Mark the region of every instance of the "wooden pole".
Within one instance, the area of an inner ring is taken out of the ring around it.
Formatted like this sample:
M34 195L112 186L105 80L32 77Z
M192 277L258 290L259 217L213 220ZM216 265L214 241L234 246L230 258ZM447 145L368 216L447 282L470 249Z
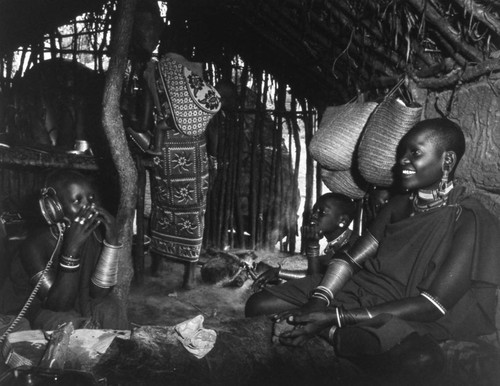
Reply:
M120 301L125 310L133 272L131 255L132 239L132 223L134 211L136 205L137 187L137 171L128 147L120 111L120 99L125 71L127 64L127 56L133 21L133 16L137 0L123 0L117 3L117 19L112 40L110 60L104 87L102 124L110 147L112 160L118 173L120 196L118 211L116 218L120 230L119 239L123 246L119 264L118 284L113 288Z

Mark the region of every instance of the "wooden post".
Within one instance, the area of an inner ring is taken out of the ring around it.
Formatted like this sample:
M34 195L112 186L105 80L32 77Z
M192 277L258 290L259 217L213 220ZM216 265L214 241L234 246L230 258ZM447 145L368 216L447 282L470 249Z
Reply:
M137 0L123 0L117 3L117 19L112 36L111 55L105 82L103 98L103 108L102 123L110 148L112 159L118 173L120 192L120 198L118 211L116 219L120 229L119 240L123 244L123 248L119 263L118 284L114 287L114 291L120 300L123 308L125 309L133 273L131 257L132 233L132 225L133 215L136 204L137 171L128 147L120 111L120 99L125 71L127 64L127 56L133 21L133 16Z

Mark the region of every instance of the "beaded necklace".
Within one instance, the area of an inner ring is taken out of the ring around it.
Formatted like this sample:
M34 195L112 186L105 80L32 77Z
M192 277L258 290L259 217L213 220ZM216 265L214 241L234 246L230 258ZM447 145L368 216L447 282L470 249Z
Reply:
M442 207L447 205L449 193L454 188L453 181L450 181L446 186L444 190L437 189L431 190L419 190L416 195L409 196L411 200L412 198L414 213L412 214L426 212L434 209Z
M328 243L324 250L324 254L326 254L331 251L334 252L347 243L349 238L352 233L352 230L348 228L341 234L336 238Z

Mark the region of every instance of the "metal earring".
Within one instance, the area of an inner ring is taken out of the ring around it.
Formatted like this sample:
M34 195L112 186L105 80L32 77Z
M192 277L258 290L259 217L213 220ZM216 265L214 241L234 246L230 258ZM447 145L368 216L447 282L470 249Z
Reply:
M444 192L446 190L449 178L450 170L450 163L445 161L442 166L442 169L443 173L441 181L439 185L439 190L440 192Z
M340 222L338 226L341 228L345 227L345 223L341 222L341 224Z

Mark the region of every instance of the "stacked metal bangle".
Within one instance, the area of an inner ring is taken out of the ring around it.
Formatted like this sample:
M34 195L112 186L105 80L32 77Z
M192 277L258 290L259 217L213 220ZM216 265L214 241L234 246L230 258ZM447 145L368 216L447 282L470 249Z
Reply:
M109 288L117 284L118 276L118 256L123 245L114 246L116 245L111 245L104 241L104 246L101 253L99 260L93 275L91 279L92 283L97 286L103 288Z
M313 291L311 295L311 298L315 298L323 300L327 303L327 307L328 306L330 305L332 300L333 300L333 295L332 291L328 288L323 286L317 286Z
M320 248L319 244L311 244L313 245L308 245L306 248L306 254L307 258L311 258L318 257Z
M60 267L62 268L66 271L76 271L80 266L80 258L76 258L70 255L66 256L65 255L61 255L59 263Z

